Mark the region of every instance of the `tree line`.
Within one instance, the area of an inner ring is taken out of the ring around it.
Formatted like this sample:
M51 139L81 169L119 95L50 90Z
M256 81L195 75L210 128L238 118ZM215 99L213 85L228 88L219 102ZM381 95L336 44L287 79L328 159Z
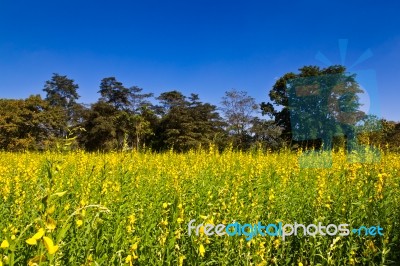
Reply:
M315 106L306 110L308 115L312 113L314 118L321 120L327 114L315 108L316 104L309 99L317 100L320 106L331 104L322 102L323 97L316 98L308 97L305 103L297 104L302 107L295 109L287 86L294 80L301 81L311 77L319 82L332 83L345 79L343 91L337 98L347 107L347 112L356 110L359 105L356 95L359 91L354 76L348 74L343 66L332 66L324 69L314 66L305 66L296 73L290 72L279 78L269 92L270 102L259 103L245 92L233 89L226 92L222 98L219 107L202 101L198 94L185 95L181 92L176 90L164 92L157 96L144 92L142 88L135 86L128 87L113 77L106 77L101 80L98 92L99 98L94 104L79 104L79 87L74 80L64 75L54 74L43 86L44 98L38 94L32 95L25 99L0 99L0 150L12 151L61 149L66 150L83 149L88 151L135 150L149 149L155 151L162 151L171 149L182 152L192 149L207 148L212 144L220 149L231 148L242 150L261 148L275 150L285 147L319 147L321 136L306 136L296 139L296 126L289 115L297 114L301 117L305 117L304 106ZM381 126L380 130L363 130L359 136L362 141L379 145L387 145L397 148L400 142L400 124L360 114L352 123L364 121L362 125L365 129L378 121ZM309 123L315 124L311 117L298 122L303 126Z

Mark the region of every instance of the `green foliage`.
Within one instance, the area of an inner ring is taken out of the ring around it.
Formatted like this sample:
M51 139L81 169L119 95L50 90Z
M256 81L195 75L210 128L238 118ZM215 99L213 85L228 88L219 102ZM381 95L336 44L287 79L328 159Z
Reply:
M101 98L100 100L110 104L114 106L115 108L119 110L126 109L128 108L130 103L129 100L129 93L130 93L129 89L125 88L121 82L117 81L115 77L107 77L109 78L105 78L101 81L99 93L101 94Z
M15 151L30 150L46 150L54 145L58 135L60 126L66 120L64 111L57 107L51 107L48 102L42 99L38 94L34 96L31 96L25 100L12 100L0 99L0 149Z
M223 97L221 102L222 108L221 108L225 118L227 125L226 130L231 137L234 146L240 149L245 149L249 147L249 143L251 140L250 135L250 131L251 125L254 120L254 112L258 107L256 103L255 99L250 96L244 91L238 91L232 88L232 90L225 92L225 96Z
M291 72L284 75L277 80L269 94L270 99L272 103L262 103L261 108L264 114L274 117L276 125L283 127L283 138L287 141L295 140L308 146L309 142L314 147L320 138L325 143L325 147L329 148L333 138L338 135L348 135L347 137L354 135L355 127L356 123L361 120L365 114L358 110L360 106L359 99L357 94L362 92L359 87L355 75L347 74L345 67L337 65L321 69L316 66L306 66L298 70L301 71L297 74Z
M54 73L50 81L46 81L43 91L46 92L46 96L45 100L48 101L51 106L58 106L67 109L71 108L72 106L76 104L76 100L80 97L76 90L80 87L73 82L75 81L66 77L68 76L62 76L56 73Z
M223 123L221 118L216 111L216 106L206 103L202 103L199 99L198 95L193 94L187 99L184 95L177 91L173 91L162 93L157 99L163 104L158 108L159 112L162 116L156 129L156 133L160 137L154 144L154 148L164 150L172 148L178 151L186 151L193 148L206 147L213 143L215 137L223 132L222 127Z
M0 149L13 151L34 150L69 150L84 149L89 151L142 150L151 149L157 151L170 150L185 151L195 148L205 148L215 144L218 150L231 149L246 150L260 147L276 150L282 147L291 145L292 133L290 111L297 113L303 119L298 121L298 128L310 128L325 124L323 117L325 110L319 110L321 106L311 103L311 96L309 104L300 103L297 108L289 107L288 82L299 86L309 78L332 83L343 80L350 84L333 92L332 99L339 99L329 106L329 101L322 104L334 114L353 111L359 107L356 93L360 92L354 76L346 74L343 66L333 66L323 69L312 66L307 66L300 69L300 73L287 73L277 80L269 94L272 103L261 103L262 113L274 118L274 121L260 118L255 113L257 105L255 99L243 91L231 90L226 92L222 100L220 109L209 103L202 102L197 94L186 96L176 90L161 93L154 101L152 93L144 93L142 88L136 86L126 87L114 77L108 77L101 80L98 101L90 105L78 104L79 95L77 91L79 87L74 80L56 73L44 84L45 100L38 95L33 95L23 100L0 99ZM399 150L400 136L400 124L376 118L364 117L357 125L358 140L362 143L372 144L383 147L387 144L393 150ZM346 143L346 136L336 136L347 132L332 122L333 127L329 128L329 136L333 136L334 146L343 147ZM321 140L309 140L295 144L308 148L321 145ZM312 115L323 112L318 118L309 119L304 113L311 110ZM381 124L380 130L370 130L376 123ZM316 139L319 131L311 132ZM332 117L333 121L342 118ZM331 76L331 80L322 78Z

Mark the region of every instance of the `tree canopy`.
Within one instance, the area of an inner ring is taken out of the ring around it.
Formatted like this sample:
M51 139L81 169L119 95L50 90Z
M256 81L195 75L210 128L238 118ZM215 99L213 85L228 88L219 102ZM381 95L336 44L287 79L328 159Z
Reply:
M198 94L185 95L177 90L163 92L156 96L135 85L126 86L114 76L103 78L100 82L98 90L99 96L97 101L91 104L79 103L79 87L74 80L65 75L55 74L45 83L43 88L44 96L32 95L25 99L0 99L0 149L13 151L59 149L84 149L90 151L131 150L129 149L163 151L172 149L183 152L191 149L206 148L213 144L221 150L228 147L243 150L261 147L268 149L278 149L284 146L323 147L331 146L333 141L339 136L346 138L348 146L359 143L374 143L382 146L388 144L394 149L399 147L400 127L398 123L371 116L367 116L359 110L360 104L358 96L361 91L355 76L347 72L343 66L332 66L325 68L314 66L303 66L298 73L288 72L278 79L269 91L270 102L259 103L244 90L231 89L224 94L218 106L202 101Z

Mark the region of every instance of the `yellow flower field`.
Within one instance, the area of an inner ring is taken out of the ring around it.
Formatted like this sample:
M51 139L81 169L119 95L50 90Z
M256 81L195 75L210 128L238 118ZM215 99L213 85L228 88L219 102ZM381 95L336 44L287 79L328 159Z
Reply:
M286 151L271 153L258 151L245 153L229 151L220 153L212 149L208 151L193 151L182 155L172 152L160 154L131 152L127 153L89 153L81 152L59 153L1 153L0 170L0 265L360 265L387 265L400 263L400 154L386 152L382 154L381 161L373 164L347 163L345 153L339 152L333 153L333 164L331 168L300 168L298 160L300 153ZM202 229L199 236L188 234L188 222L196 218L196 223L227 224L236 221L253 224L259 221L266 223L316 223L332 224L349 223L352 227L380 225L384 230L384 236L351 235L347 236L290 236L284 241L279 237L257 236L248 242L244 236L206 236Z

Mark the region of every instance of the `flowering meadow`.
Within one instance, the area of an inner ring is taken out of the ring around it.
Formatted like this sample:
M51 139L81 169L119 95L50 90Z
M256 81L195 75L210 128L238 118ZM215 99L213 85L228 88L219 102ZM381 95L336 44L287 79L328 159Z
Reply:
M333 152L333 165L329 168L300 168L298 159L301 153L292 151L270 152L256 151L252 152L218 151L211 149L207 151L193 151L182 154L171 152L157 154L149 152L91 153L82 152L0 153L0 265L392 265L400 265L400 154L382 151L380 162L370 164L348 163L344 151ZM265 223L340 224L345 223L353 227L378 225L384 229L383 236L358 235L338 236L288 236L283 242L281 237L259 235L248 241L242 236L206 236L202 227L199 236L188 234L188 224L194 218L196 223L227 224L236 221L252 224L261 221Z

